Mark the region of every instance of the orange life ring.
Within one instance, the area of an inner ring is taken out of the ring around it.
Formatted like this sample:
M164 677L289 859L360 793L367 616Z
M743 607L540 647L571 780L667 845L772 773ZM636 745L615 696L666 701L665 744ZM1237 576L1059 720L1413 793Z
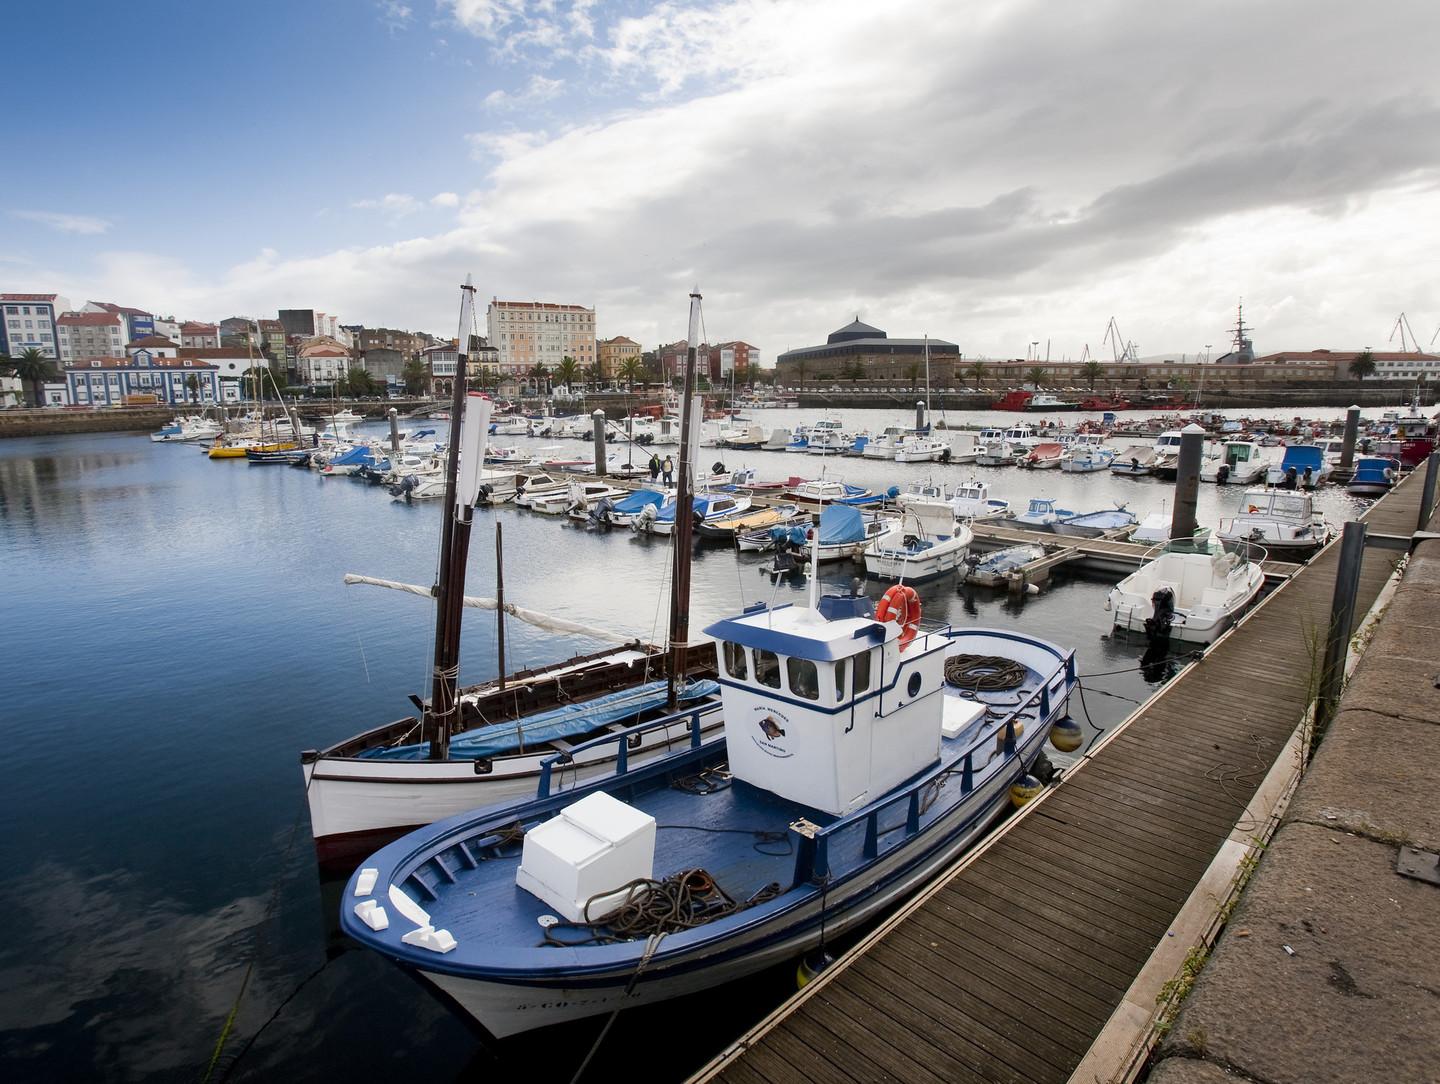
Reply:
M883 623L893 619L902 627L899 641L900 649L904 651L917 635L922 612L921 602L914 588L905 584L896 584L889 588L882 597L875 613L875 620Z

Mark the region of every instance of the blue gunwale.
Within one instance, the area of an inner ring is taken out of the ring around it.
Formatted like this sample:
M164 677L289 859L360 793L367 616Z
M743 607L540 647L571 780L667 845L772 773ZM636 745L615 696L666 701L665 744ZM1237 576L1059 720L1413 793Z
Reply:
M787 832L798 854L756 854L751 836L738 834L728 856L718 847L697 856L700 862L729 862L713 872L735 894L732 874L748 876L752 883L739 899L772 880L780 880L783 891L775 899L697 928L668 935L645 971L650 978L690 971L804 936L820 924L820 893L828 894L827 920L834 929L845 917L946 851L998 812L1010 785L1032 762L1075 685L1073 654L1044 641L997 630L972 631L1045 649L1056 665L1044 673L1031 670L1021 702L1001 705L993 727L986 718L955 739L944 739L940 761L883 797L843 817L826 816L738 781L721 794L699 797L669 788L669 780L724 761L725 751L715 746L688 749L637 771L599 779L583 787L518 804L498 805L456 816L390 844L364 864L380 869L375 897L388 908L385 892L393 882L430 912L437 927L451 928L461 945L445 956L398 943L409 924L397 914L389 933L375 935L353 916L353 877L341 907L342 926L349 933L406 967L522 986L603 986L630 974L645 946L644 939L612 945L538 949L539 927L533 921L547 907L513 884L512 856L478 859L461 845L484 840L513 824L537 822L595 789L620 790L667 825L676 809L706 808L731 827L769 813L778 819L760 830L776 830L801 814L819 826L813 843ZM507 906L510 895L516 901L498 934L515 945L503 947L477 933L493 926L486 902ZM455 883L422 892L422 868L462 854L460 868L429 875ZM1005 752L966 772L963 763L994 740L1001 727L1008 733ZM919 795L937 779L961 775L961 785L943 789L928 810L918 810ZM669 828L657 840L657 872L665 850L696 856L693 848L664 846ZM881 815L896 816L904 808L901 822L880 830ZM468 915L455 913L467 903L460 890L474 886ZM1023 737L1014 741L1014 722L1028 719ZM624 747L625 731L586 745L614 740ZM481 874L478 869L498 861L504 866ZM883 865L884 877L871 877Z

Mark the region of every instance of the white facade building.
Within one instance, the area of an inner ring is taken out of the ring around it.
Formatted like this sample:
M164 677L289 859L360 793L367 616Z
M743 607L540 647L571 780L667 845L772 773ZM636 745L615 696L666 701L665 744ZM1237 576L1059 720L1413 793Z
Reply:
M66 312L57 318L56 325L61 361L66 362L82 358L105 357L125 357L125 345L130 341L124 316L118 313L93 312Z
M530 302L501 302L494 298L487 309L487 336L489 344L498 351L501 374L523 376L539 364L553 371L566 356L573 359L583 372L596 364L595 309L576 305Z
M17 356L29 348L36 348L46 357L59 359L59 339L56 321L59 314L70 308L68 299L52 294L31 294L7 293L0 295L0 353Z

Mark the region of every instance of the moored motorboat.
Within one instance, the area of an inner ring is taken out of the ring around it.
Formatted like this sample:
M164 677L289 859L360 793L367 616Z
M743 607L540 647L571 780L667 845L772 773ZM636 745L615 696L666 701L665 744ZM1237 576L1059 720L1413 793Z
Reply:
M1052 498L1030 498L1026 511L1014 516L1014 523L1034 530L1049 531L1057 521L1066 520L1074 517L1076 513L1070 510L1058 507Z
M1051 530L1057 534L1075 537L1098 537L1104 534L1133 528L1137 522L1136 515L1123 507L1078 514L1066 519L1058 519L1051 523Z
M1364 456L1357 459L1352 479L1347 485L1347 492L1353 495L1368 496L1381 496L1390 491L1399 477L1400 469L1400 460L1390 457Z
M1043 442L1035 445L1024 456L1017 456L1017 466L1028 469L1053 469L1060 466L1062 455L1064 450L1061 444L1057 442Z
M1266 471L1268 463L1263 450L1257 443L1249 441L1227 441L1221 447L1219 454L1205 461L1201 466L1200 477L1201 481L1223 484L1238 484L1249 485L1262 478Z
M1330 474L1331 466L1325 457L1324 449L1318 445L1288 445L1279 464L1271 464L1264 473L1264 481L1270 486L1282 486L1288 489L1313 489L1325 481Z
M867 576L880 579L919 582L954 573L966 560L973 537L972 529L964 522L956 519L949 505L913 505L902 513L899 537L893 535L873 542L863 551Z
M1116 457L1116 452L1111 448L1086 442L1076 442L1069 447L1062 456L1060 466L1063 471L1071 473L1087 473L1105 470L1110 468Z
M1152 473L1156 457L1153 448L1135 447L1117 453L1109 465L1112 474L1141 477Z
M1211 643L1230 627L1259 595L1265 579L1262 566L1248 556L1249 547L1236 554L1217 547L1196 549L1187 544L1171 543L1110 591L1105 604L1115 627L1145 633L1152 639L1173 638L1188 642Z
M1259 544L1267 553L1286 559L1307 557L1333 538L1334 529L1314 507L1313 498L1307 493L1265 488L1247 489L1235 516L1221 519L1215 536L1223 542Z
M972 554L966 563L965 582L992 587L1004 585L1010 575L1027 565L1044 557L1046 552L1043 546L1031 543L1023 543L988 552L982 555Z

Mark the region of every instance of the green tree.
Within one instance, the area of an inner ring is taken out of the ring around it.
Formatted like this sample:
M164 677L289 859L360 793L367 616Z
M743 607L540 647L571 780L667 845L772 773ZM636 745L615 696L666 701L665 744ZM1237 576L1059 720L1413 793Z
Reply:
M377 382L368 370L359 366L354 366L341 378L340 387L345 389L339 393L343 395L362 396L373 395L377 393Z
M579 381L581 373L581 367L575 359L567 355L563 357L556 369L556 377L561 384L572 390Z
M40 349L33 347L26 349L18 356L8 358L4 363L6 370L30 387L34 407L43 406L43 387L45 383L60 380L60 372L54 361L44 355Z
M586 371L586 375L592 387L596 390L603 386L605 379L605 373L602 365L598 360Z
M548 389L548 382L550 371L543 363L536 363L526 375L533 385L534 395L544 395Z
M1048 378L1049 374L1043 367L1037 366L1033 366L1026 371L1025 377L1026 381L1038 389L1043 386Z
M977 389L981 388L988 373L988 368L983 362L976 360L966 371L968 375L972 378Z
M1097 382L1103 375L1103 367L1101 363L1095 360L1089 360L1084 363L1081 368L1086 380L1088 384L1089 390L1094 391Z
M430 373L426 363L418 359L412 359L406 363L402 371L402 377L407 393L411 395L422 395L426 393L430 383Z
M627 390L632 392L635 381L643 375L644 364L641 358L632 355L625 358L619 365L618 373L626 382Z
M198 376L192 373L185 380L185 384L191 400L198 403L200 400L200 382Z
M1349 374L1360 381L1374 375L1377 367L1373 353L1368 348L1358 353L1348 366Z

